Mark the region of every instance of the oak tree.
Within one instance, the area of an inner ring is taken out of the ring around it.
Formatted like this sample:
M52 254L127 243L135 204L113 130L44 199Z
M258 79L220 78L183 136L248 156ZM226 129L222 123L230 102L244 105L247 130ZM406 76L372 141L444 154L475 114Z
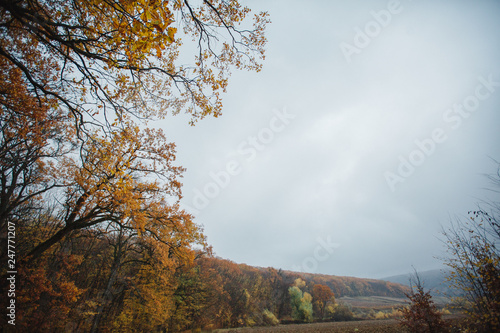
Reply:
M209 115L218 116L222 109L220 93L226 90L231 67L239 69L260 70L259 59L264 59L264 30L269 21L267 13L255 14L252 25L247 18L251 9L240 5L237 0L205 0L195 4L190 1L143 0L139 1L96 0L25 0L23 1L0 1L0 56L22 71L26 81L35 95L53 97L61 106L74 115L78 125L84 128L93 124L110 124L127 112L139 117L163 117L169 112L176 114L183 110L192 116L192 122ZM57 73L49 79L39 75L48 62ZM25 49L26 44L33 45L39 53L29 55ZM194 55L188 52L195 47ZM34 55L43 62L35 61Z

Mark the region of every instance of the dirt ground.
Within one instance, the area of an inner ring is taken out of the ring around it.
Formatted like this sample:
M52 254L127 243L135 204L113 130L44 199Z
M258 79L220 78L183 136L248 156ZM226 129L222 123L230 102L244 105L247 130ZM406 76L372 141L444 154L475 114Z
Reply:
M276 327L244 328L240 329L226 330L223 332L236 332L240 333L245 332L253 333L268 332L302 332L306 333L327 332L352 332L361 333L365 332L378 333L400 333L401 329L396 321L394 320L374 321L370 320L368 321L344 322L318 323L310 324L301 324L283 325Z
M282 325L275 327L244 328L223 330L217 332L227 332L242 333L246 332L250 333L273 332L284 332L319 333L325 332L352 333L403 333L404 331L396 320L367 320L363 321L339 322L305 324ZM452 327L452 332L458 332L458 329L453 327L457 325L460 318L455 316L451 316L445 319Z

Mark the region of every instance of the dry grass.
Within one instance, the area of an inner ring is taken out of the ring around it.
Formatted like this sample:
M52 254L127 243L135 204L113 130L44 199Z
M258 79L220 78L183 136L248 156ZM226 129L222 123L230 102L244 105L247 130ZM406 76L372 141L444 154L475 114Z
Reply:
M408 299L406 298L379 297L375 296L371 296L369 297L343 297L338 299L338 301L350 305L354 308L381 310L389 309L397 307L404 306L408 304Z

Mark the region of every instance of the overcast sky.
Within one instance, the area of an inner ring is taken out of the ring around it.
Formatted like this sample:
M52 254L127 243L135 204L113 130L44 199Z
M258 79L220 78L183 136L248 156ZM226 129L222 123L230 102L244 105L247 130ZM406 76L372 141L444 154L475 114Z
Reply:
M491 159L500 160L500 1L246 1L254 11L267 10L272 21L268 28L267 58L260 73L234 72L224 102L224 115L219 119L204 119L194 127L188 126L186 116L171 117L162 123L170 140L178 144L178 164L188 168L183 179L184 206L204 228L217 256L251 265L337 275L377 278L410 272L412 264L419 270L440 268L444 247L439 238L441 226L446 226L451 215L464 215L489 193L483 189L489 185L483 174L496 172L496 165Z

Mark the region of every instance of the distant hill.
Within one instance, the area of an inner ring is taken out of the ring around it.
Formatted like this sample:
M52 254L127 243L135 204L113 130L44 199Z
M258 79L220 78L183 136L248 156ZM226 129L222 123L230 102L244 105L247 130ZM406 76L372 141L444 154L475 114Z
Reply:
M304 280L318 284L323 284L329 286L337 297L342 297L346 296L350 297L367 296L405 297L404 293L409 290L405 283L401 284L400 282L351 277L338 276L319 274L289 272L301 276Z
M456 296L457 293L446 280L446 277L450 270L441 270L438 269L434 270L430 270L417 273L423 283L425 290L430 290L432 295L449 296ZM409 281L413 273L406 274L387 277L380 280L382 280L402 284L408 286L410 285Z
M371 279L352 277L297 272L284 270L279 270L283 276L284 280L291 282L300 277L310 285L319 284L327 285L334 293L336 297L380 296L391 297L405 297L404 293L410 291L405 282L403 283ZM255 267L244 264L236 264L229 260L220 258L216 258L220 265L230 264L237 265L243 274L252 275L258 269L265 280L270 270L275 270L274 268L270 268Z

